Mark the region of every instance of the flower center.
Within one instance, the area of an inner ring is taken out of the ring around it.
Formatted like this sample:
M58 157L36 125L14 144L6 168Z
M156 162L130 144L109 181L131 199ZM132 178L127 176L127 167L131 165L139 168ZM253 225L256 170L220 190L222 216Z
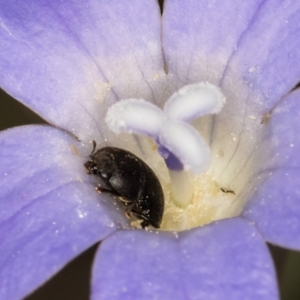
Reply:
M165 196L165 212L161 228L167 230L181 230L205 224L215 220L236 215L235 199L237 194L228 186L220 186L212 175L211 168L211 153L208 145L199 132L191 123L195 120L209 114L219 114L225 102L225 97L219 88L207 82L201 82L185 86L171 96L166 102L163 110L156 106L142 99L128 99L120 101L109 108L105 120L110 130L118 134L122 132L132 134L145 135L151 138L152 147L160 156L155 164L162 166L154 169L162 184ZM168 172L163 171L166 165Z

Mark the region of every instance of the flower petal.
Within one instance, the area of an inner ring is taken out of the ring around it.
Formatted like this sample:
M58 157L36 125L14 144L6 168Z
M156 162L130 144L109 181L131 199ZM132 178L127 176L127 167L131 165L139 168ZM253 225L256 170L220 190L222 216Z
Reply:
M209 81L214 84L219 85L220 80L225 69L229 58L234 51L241 34L245 31L252 19L254 14L262 1L220 1L188 0L184 2L184 9L180 0L167 0L165 3L163 21L163 45L167 63L170 72L174 73L183 84L200 81ZM234 17L234 27L232 23Z
M167 64L171 74L177 78L179 87L183 85L201 81L208 81L220 87L229 59L237 49L239 39L247 29L262 1L219 1L187 0L183 10L181 0L170 1L166 0L163 21L163 46ZM226 103L220 113L216 116L209 116L201 119L194 124L210 147L212 160L211 169L213 176L219 180L218 185L225 186L231 184L233 177L240 172L239 166L251 155L253 146L250 141L248 133L253 131L254 122L249 123L245 115L253 113L246 110L247 91L244 86L235 86L235 77L241 74L231 73L228 77L231 82L224 90L222 85L222 91L226 98ZM232 188L237 189L236 184ZM246 177L242 174L241 178Z
M163 23L163 45L169 70L176 75L183 83L187 83L207 80L216 85L246 88L245 95L253 97L258 103L262 101L270 107L283 95L287 93L298 81L300 76L300 42L298 38L300 31L300 3L296 1L238 1L209 2L201 0L185 0L184 11L180 0L171 1L167 0L165 4Z
M300 74L300 42L299 38L300 32L300 2L291 0L287 1L276 0L274 1L263 1L254 16L246 31L242 35L228 64L228 68L224 74L224 80L221 86L232 85L240 86L244 85L248 86L244 92L251 101L250 106L258 106L255 110L265 112L270 109L299 82Z
M121 98L128 98L132 96L148 99L153 99L155 92L155 85L159 83L159 74L163 72L163 63L160 40L160 15L158 3L153 0L130 0L112 2L93 0L86 1L85 5L75 0L68 1L50 0L31 1L30 4L14 0L10 1L0 0L0 84L6 91L45 118L49 122L68 130L81 138L98 139L99 131L97 124L103 115L108 104Z
M261 121L266 113L296 84L300 77L300 41L298 37L300 33L300 1L237 1L201 1L191 0L185 1L185 7L183 11L179 0L166 2L163 24L163 41L167 64L171 73L178 77L182 84L206 80L220 86L227 100L226 104L220 113L216 116L201 119L195 126L210 146L212 157L211 172L221 186L231 186L234 191L240 191L246 184L253 167L253 154L256 150L256 143L261 133Z
M244 211L244 216L254 221L265 239L272 243L285 247L300 250L300 187L300 141L299 137L300 119L300 109L299 105L300 93L300 89L292 93L283 99L276 109L271 113L269 121L265 126L266 132L264 136L263 144L260 150L264 168L258 172L252 185L258 187Z
M162 232L158 233L133 230L129 231L120 231L106 239L102 242L94 264L92 288L92 299L208 299L223 300L225 294L227 299L235 300L244 299L278 299L274 269L270 255L264 242L254 226L246 220L238 218L221 221L196 229L179 233Z
M111 200L95 192L94 186L84 168L83 164L86 158L82 156L80 144L69 135L56 129L46 126L26 126L4 131L0 136L0 218L0 247L1 251L0 264L0 299L21 299L59 270L70 260L95 243L117 230L118 226L126 226L124 215L116 210Z

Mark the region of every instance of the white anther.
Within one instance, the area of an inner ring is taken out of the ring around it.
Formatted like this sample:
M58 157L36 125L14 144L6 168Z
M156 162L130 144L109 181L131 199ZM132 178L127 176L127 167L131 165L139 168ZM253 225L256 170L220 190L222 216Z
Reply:
M153 104L149 102L142 99L125 99L127 100L122 100L110 107L106 115L105 119L106 123L111 130L116 133L125 132L139 134L143 134L154 137L158 135L164 121L165 116L162 110Z
M223 106L225 102L225 97L221 91L218 87L208 82L201 82L195 84L187 85L182 88L177 92L173 94L165 104L164 110L168 118L187 122L204 115L210 114L214 114L219 113Z
M159 135L159 142L179 159L184 166L185 170L190 170L195 173L199 173L207 171L210 165L210 152L209 148L199 133L194 127L187 123L179 121L173 121L169 120L169 121L165 123Z

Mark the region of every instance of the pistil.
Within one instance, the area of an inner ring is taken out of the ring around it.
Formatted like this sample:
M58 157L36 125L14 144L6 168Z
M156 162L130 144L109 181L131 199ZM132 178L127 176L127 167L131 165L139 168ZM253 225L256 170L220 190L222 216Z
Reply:
M170 170L169 168L169 174L171 182L171 198L174 203L181 208L185 209L190 203L191 203L193 194L193 190L188 177L185 171L178 171Z
M130 99L122 100L110 107L106 115L105 121L110 129L116 133L125 132L133 134L139 134L146 135L154 139L158 145L158 151L164 159L170 175L171 185L171 197L176 204L182 208L186 208L189 204L192 198L193 192L186 171L190 171L196 174L204 173L208 171L210 166L210 149L200 134L189 122L195 119L208 114L216 114L221 110L225 102L225 98L219 88L207 82L202 82L185 86L175 93L167 100L163 110L153 104L142 99Z

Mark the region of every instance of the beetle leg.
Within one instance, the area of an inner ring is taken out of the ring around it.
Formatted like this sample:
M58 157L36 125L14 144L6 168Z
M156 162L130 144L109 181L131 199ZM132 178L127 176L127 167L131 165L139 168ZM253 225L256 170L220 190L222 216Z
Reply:
M128 213L132 212L133 208L134 208L135 204L136 203L132 202L130 204L125 206L125 212Z
M127 199L123 197L119 197L119 200L124 203L126 203L124 204L132 203L132 201Z
M128 219L131 219L131 214L135 205L135 203L133 202L128 202L130 201L126 202L125 203L125 214Z
M118 197L119 197L119 194L115 192L112 190L105 188L101 187L101 185L99 185L94 189L99 193L100 193L104 192L109 193Z
M102 186L98 186L94 189L98 192L101 193L102 192L106 192L113 193L111 190L100 187Z
M150 224L148 220L144 220L141 222L141 226L144 230L144 228L149 226L149 224Z

